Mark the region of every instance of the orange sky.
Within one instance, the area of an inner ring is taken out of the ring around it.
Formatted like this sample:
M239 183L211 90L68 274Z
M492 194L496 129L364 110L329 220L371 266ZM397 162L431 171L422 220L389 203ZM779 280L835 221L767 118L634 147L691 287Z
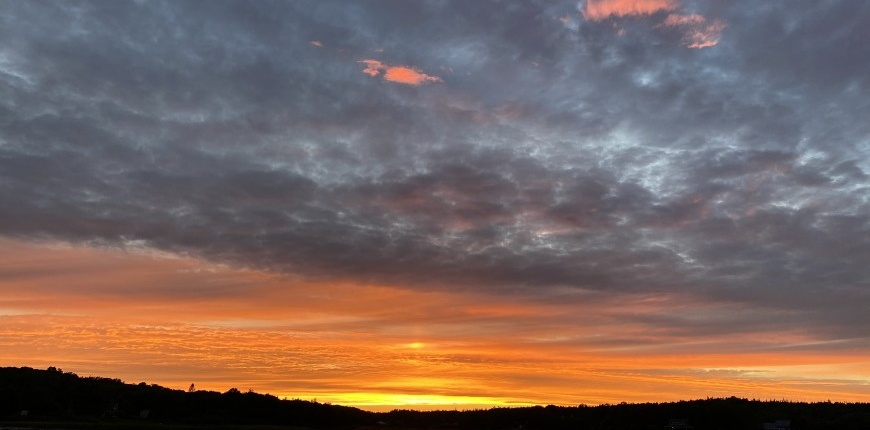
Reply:
M132 384L142 381L182 389L194 382L199 389L223 391L233 387L293 398L314 399L378 410L398 406L421 408L465 408L495 405L606 403L625 401L659 401L736 395L764 399L870 401L870 360L857 346L818 344L804 335L785 331L747 336L681 336L631 322L622 316L629 314L653 318L674 310L712 315L729 309L713 309L682 299L639 295L616 304L594 295L575 297L566 292L565 304L545 303L526 297L494 297L465 292L415 292L371 285L303 283L286 276L227 267L140 249L83 248L56 243L36 244L3 239L0 247L0 366L57 367L80 374L119 378Z

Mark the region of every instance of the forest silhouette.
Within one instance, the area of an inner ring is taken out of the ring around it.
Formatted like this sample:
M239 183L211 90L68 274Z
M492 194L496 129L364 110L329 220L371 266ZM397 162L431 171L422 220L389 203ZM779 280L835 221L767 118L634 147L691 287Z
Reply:
M266 428L281 427L360 429L574 429L656 429L679 428L696 430L785 428L797 430L810 429L870 429L870 403L760 401L733 397L660 403L600 405L596 406L542 406L467 410L370 412L356 408L296 399L282 400L275 396L232 388L223 393L195 389L177 390L146 383L128 384L118 379L88 376L84 377L52 367L46 370L6 367L0 369L0 427L87 429L91 428L110 429Z

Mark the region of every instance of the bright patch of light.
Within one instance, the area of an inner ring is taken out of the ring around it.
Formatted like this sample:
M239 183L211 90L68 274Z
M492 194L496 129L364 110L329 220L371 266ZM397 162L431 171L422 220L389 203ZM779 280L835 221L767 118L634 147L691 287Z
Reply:
M655 82L655 75L647 70L642 72L636 73L633 77L634 82L639 86L643 87L647 87L652 86Z
M394 409L437 410L448 410L453 409L462 410L502 406L531 406L531 403L513 402L495 398L474 396L430 394L408 394L365 392L355 392L325 396L315 393L300 395L296 393L284 395L279 393L278 398L298 398L315 400L319 402L333 403L377 411L388 411Z

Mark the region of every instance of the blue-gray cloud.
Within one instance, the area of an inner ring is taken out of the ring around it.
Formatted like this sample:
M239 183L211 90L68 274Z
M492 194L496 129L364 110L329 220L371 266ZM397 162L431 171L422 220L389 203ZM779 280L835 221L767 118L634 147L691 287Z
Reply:
M545 299L563 287L613 294L676 293L759 311L753 325L782 326L781 318L832 337L866 337L870 248L868 84L870 54L866 45L870 8L860 2L696 2L685 7L726 24L716 47L689 50L676 32L657 26L667 13L585 21L575 4L474 2L128 2L106 3L9 2L0 22L0 235L26 239L52 239L118 246L131 242L232 264L320 278L391 284L405 288L469 288ZM366 76L360 61L368 59L410 67L441 79L437 84L413 87Z

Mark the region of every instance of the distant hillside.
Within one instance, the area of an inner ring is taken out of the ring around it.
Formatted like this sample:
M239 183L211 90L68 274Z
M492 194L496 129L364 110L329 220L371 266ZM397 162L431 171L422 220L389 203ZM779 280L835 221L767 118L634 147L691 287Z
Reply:
M641 430L675 428L698 430L763 430L766 424L789 425L791 430L870 430L870 403L802 403L778 401L760 401L735 398L699 400L663 403L604 405L600 406L497 408L486 410L425 412L397 410L387 413L374 413L353 408L299 400L281 400L274 396L230 389L226 392L172 390L156 385L126 384L119 380L97 377L82 377L53 368L39 370L26 368L0 368L0 426L133 429L149 428L176 429L195 427L209 428L220 427L289 426L315 428L451 429L484 430L511 429L598 429Z

